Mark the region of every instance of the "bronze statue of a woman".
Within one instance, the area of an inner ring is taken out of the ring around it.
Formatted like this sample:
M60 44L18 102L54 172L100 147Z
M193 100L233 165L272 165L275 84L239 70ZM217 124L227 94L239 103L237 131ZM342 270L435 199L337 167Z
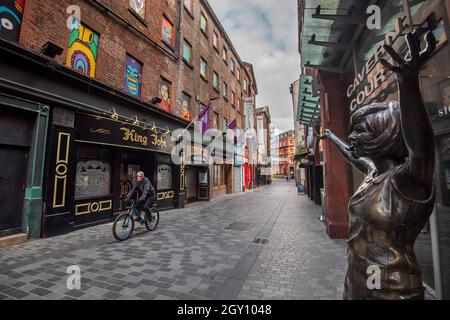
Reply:
M419 37L414 33L408 33L405 38L410 51L404 60L389 46L385 46L385 50L398 66L393 65L384 60L380 61L385 67L395 73L398 82L400 102L376 103L361 108L350 117L350 147L327 129L322 137L332 141L349 163L368 176L349 202L350 224L348 246L348 269L345 284L344 299L424 299L424 292L420 268L414 252L414 243L432 213L434 202L434 172L435 158L434 135L421 94L419 82L419 71L432 54L436 47L436 40L430 31L425 35L426 47L422 52ZM380 285L377 289L367 284L373 270L379 271Z

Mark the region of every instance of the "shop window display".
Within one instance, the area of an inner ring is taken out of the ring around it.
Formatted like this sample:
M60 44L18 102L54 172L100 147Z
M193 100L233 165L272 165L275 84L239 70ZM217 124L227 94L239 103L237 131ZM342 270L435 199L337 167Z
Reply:
M171 165L167 164L160 164L158 165L157 176L157 186L158 190L168 190L172 189L172 169Z
M88 147L81 147L78 149L77 160L76 182L75 189L75 198L106 196L111 193L111 176L110 153L106 150Z

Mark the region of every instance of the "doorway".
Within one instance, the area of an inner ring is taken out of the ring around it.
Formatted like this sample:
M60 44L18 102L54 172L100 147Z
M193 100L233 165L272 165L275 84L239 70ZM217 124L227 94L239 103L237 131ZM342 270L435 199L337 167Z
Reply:
M141 171L141 167L139 164L125 163L121 163L120 168L120 190L119 205L120 211L126 210L126 204L124 200L132 188L132 185L134 178L139 171Z
M0 236L5 236L21 232L22 228L23 210L23 204L26 182L28 155L28 148L14 146L0 145L0 163L2 164L0 167Z

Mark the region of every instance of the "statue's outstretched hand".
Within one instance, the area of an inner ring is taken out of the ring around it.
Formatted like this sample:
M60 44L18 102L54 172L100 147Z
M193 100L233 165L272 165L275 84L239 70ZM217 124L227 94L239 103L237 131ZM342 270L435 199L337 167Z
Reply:
M391 46L387 45L383 46L388 55L389 55L398 66L395 66L384 59L380 59L380 63L386 68L395 73L400 81L409 77L417 77L422 66L429 60L436 48L436 40L433 33L430 31L425 34L426 47L421 52L420 39L416 33L407 33L405 37L408 48L408 52L405 58L402 58Z
M322 135L320 135L316 133L313 134L320 140L324 140L331 137L332 136L332 132L328 129L325 129Z

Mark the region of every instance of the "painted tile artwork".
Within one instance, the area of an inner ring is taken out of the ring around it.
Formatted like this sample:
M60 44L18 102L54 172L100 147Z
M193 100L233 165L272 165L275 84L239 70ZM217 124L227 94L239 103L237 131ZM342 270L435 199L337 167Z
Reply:
M163 16L161 34L161 39L165 42L170 45L173 45L174 38L174 34L173 25L164 17Z
M162 100L160 104L159 105L160 108L168 112L171 112L171 98L170 100L171 94L171 83L167 80L161 77L160 82L160 96Z
M7 40L17 42L19 41L19 38L25 4L25 0L0 0L0 37Z
M95 77L97 61L99 41L99 34L94 31L82 23L80 23L74 18L69 40L66 65L79 72L87 76Z
M182 100L181 115L184 120L190 121L191 120L190 107L191 101L191 97L188 95L184 93L183 94Z
M145 19L145 0L130 0L129 4L130 8L134 11L143 19Z
M142 66L142 64L131 56L126 54L125 63L125 71L124 86L124 90L128 93L134 96L139 97L141 93Z

